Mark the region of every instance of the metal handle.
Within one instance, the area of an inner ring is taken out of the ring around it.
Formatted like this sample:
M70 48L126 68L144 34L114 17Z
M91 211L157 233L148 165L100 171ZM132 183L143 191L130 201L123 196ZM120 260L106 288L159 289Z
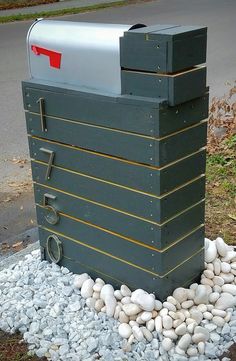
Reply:
M53 195L48 193L45 193L43 197L43 205L44 207L48 206L48 204L47 200L50 199L55 200L56 198L57 197Z
M59 239L55 234L50 234L52 235L49 235L46 241L46 248L49 259L53 262L57 264L62 258L63 251L62 248L62 243ZM57 253L55 256L55 250L53 253L52 246L52 241L54 242L57 249Z
M54 159L55 153L55 152L45 148L40 148L40 152L41 151L49 155L48 165L47 170L45 175L45 179L47 180L50 179L51 172Z
M40 118L41 124L41 128L43 132L47 132L47 128L45 114L45 104L44 97L43 99L42 97L37 100L37 103L39 103Z
M48 199L55 200L56 198L57 197L53 195L48 193L45 193L43 196L43 207L49 211L49 212L45 217L46 221L50 224L54 225L58 223L59 219L59 215L56 209L52 206L48 204Z

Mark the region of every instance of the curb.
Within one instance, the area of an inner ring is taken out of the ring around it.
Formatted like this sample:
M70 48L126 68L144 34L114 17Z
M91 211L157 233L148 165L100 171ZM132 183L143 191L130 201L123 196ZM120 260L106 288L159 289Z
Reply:
M15 236L11 238L10 239L11 242L15 240L24 239L25 237L29 237L29 236L33 238L34 242L22 250L16 253L5 258L0 260L0 271L11 266L12 265L17 263L21 260L28 254L35 250L39 249L39 241L37 241L38 238L37 227L35 227L17 236Z

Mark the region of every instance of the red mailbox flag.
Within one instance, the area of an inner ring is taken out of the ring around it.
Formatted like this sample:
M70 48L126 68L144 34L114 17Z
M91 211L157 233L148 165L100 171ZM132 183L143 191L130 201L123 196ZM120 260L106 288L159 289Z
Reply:
M52 67L59 69L61 65L61 60L62 54L58 52L50 50L34 45L33 46L32 44L31 49L35 54L36 55L44 55L49 57L50 65Z

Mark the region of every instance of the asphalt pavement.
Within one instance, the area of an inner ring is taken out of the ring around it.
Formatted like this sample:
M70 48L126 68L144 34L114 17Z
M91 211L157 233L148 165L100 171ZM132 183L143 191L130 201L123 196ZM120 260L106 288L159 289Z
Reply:
M159 23L164 24L201 25L208 25L208 84L210 88L211 96L222 96L227 89L225 82L233 82L236 78L236 48L235 44L236 32L235 18L236 10L236 0L160 0L159 1L145 2L117 8L112 8L81 14L61 17L61 19L72 21L80 21L113 23L132 24L141 22L150 25ZM23 168L12 162L12 158L16 157L28 159L28 148L21 92L21 81L28 78L27 66L26 47L25 41L27 32L32 21L0 24L0 109L1 113L0 144L0 195L11 190L5 188L9 179L25 180L26 174L29 179L29 164L25 164ZM30 217L34 217L33 207L30 202L29 207L32 211ZM0 227L1 225L1 203L0 205Z

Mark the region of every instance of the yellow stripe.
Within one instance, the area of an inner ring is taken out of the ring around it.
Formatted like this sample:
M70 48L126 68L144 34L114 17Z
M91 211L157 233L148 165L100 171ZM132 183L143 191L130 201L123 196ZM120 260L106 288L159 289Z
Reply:
M123 263L127 264L132 267L134 267L148 273L160 278L164 278L164 277L172 272L189 260L197 254L204 249L204 247L199 250L179 264L165 274L161 276L160 275L156 273L139 266L120 258L113 255L104 251L102 251L92 246L83 243L75 239L57 231L49 229L49 228L39 225L39 227L51 233L57 234L57 235L72 241L92 250L119 261Z
M162 249L159 249L134 239L125 236L107 229L102 227L85 221L70 215L66 214L62 212L58 212L61 216L83 224L93 228L98 229L104 232L123 239L129 242L133 243L137 245L154 251L158 253L163 253L167 251L169 249L176 245L189 236L199 229L201 229L204 225L205 224L201 224L193 229L188 233L181 237L176 240L169 245ZM37 203L35 205L43 209L45 207Z
M192 255L179 264L175 267L169 271L163 276L159 277L162 278L168 275L174 271L182 265L188 261L199 253L203 251L204 249L204 247L203 247L198 251L196 252Z
M135 289L135 286L133 286L129 283L127 283L127 281L120 280L111 276L112 275L107 275L107 274L97 269L83 263L73 259L66 256L63 256L63 258L73 262L73 263L77 263L83 266L84 267L89 269L97 273L98 274L100 274L121 284L125 283L130 289ZM196 276L192 278L187 281L181 286L178 287L185 287L192 283L199 275L196 275ZM164 277L162 276L158 278L162 279ZM202 248L201 250L197 252L199 252L203 250ZM158 292L158 291L159 290L155 291ZM154 292L153 292L154 294L156 293ZM196 255L195 253L194 256Z
M89 123L85 123L77 121L75 121L59 117L57 117L50 115L44 115L47 117L52 119L61 120L65 122L66 122L89 127L101 129L105 130L109 132L112 132L124 134L131 136L140 138L144 138L155 141L160 141L163 139L165 139L173 136L183 132L188 131L188 130L199 126L203 123L207 123L207 120L203 120L196 124L192 125L188 127L175 132L163 137L157 138L140 134L136 133L129 132L107 127L95 125ZM29 113L34 115L39 116L39 114L34 112L29 112Z
M149 220L135 215L129 213L103 204L101 203L96 202L89 199L85 198L79 196L65 191L51 186L35 182L33 183L44 188L54 190L60 193L88 202L119 213L124 214L130 217L138 219L144 221L153 225L161 226L167 223L176 218L180 215L186 212L196 206L204 202L205 202L205 198L204 198L198 202L173 216L161 224Z
M205 65L201 65L199 66L195 66L188 69L183 70L178 72L170 73L163 73L151 72L135 70L122 70L125 72L132 73L143 74L161 77L165 77L174 78L188 73L192 73L201 69L207 68L206 67Z
M111 159L123 163L125 163L137 166L142 168L146 168L152 170L157 170L162 171L160 170L165 169L174 165L175 164L180 162L188 158L201 152L207 148L203 147L196 151L174 161L169 163L166 165L161 167L157 167L153 166L147 164L147 165L140 163L134 162L136 161L127 160L110 155L105 154L90 150L89 150L75 146L73 146L56 141L53 141L38 137L29 135L27 136L30 138L45 142L43 143L46 143L58 145L58 146L67 148L90 154L103 158Z
M49 232L52 233L56 234L72 241L76 243L80 244L80 245L93 250L97 252L105 255L112 258L127 264L134 267L142 270L151 274L155 276L157 276L159 275L151 271L145 269L139 266L133 264L120 258L110 254L110 253L105 252L100 250L95 247L82 243L82 242L75 239L57 231L49 229L49 228L39 225L40 228L44 229Z
M206 174L202 174L181 185L166 193L165 193L161 196L157 196L153 194L144 192L136 189L125 186L115 183L105 180L91 176L81 173L68 169L58 166L53 165L52 168L60 169L61 170L70 173L74 174L93 180L103 183L107 184L133 192L145 195L146 196L156 199L160 199L160 200L171 194L184 187L194 182L199 179L203 178ZM32 160L32 162L40 164L46 167L47 163L37 160Z

